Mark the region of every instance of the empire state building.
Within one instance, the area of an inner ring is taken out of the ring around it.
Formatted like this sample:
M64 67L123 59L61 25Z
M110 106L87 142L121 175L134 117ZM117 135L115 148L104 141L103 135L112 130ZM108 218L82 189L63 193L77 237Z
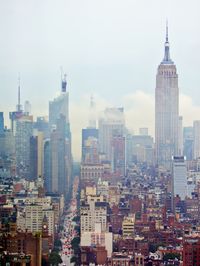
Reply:
M179 95L178 80L178 76L174 62L170 58L170 53L168 37L168 25L166 28L166 36L165 45L164 58L158 67L156 79L155 100L155 137L156 159L156 163L160 166L162 166L166 169L170 169L172 157L174 155L178 155L178 139L179 109Z

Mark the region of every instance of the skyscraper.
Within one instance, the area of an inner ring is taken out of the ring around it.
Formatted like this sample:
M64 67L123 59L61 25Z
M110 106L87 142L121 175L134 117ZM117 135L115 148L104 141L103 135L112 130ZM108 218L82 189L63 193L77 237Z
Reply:
M30 137L32 136L33 124L33 117L31 116L25 116L25 115L18 119L16 120L16 124L15 143L16 161L17 173L21 176L29 177L30 163Z
M175 64L170 58L169 44L168 37L168 25L166 28L166 36L164 58L158 67L156 79L155 100L155 133L156 155L156 161L158 165L163 166L167 169L170 169L172 155L178 155L178 141L179 109L179 98L178 77Z
M34 135L30 137L30 179L35 179L40 176L41 178L43 175L43 161L44 149L44 145L43 143L44 139L43 132L37 131L38 132L34 132Z
M105 154L106 155L106 159L111 161L112 159L112 140L114 136L124 136L125 128L124 108L106 108L104 112L104 116L103 117L99 119L99 144L100 152Z
M69 189L72 165L71 146L71 137L69 120L68 113L68 93L66 90L67 83L66 80L66 75L62 81L61 92L59 96L49 103L49 120L50 138L49 142L45 142L44 151L44 169L45 185L46 189L50 192L57 192L61 194L66 194Z

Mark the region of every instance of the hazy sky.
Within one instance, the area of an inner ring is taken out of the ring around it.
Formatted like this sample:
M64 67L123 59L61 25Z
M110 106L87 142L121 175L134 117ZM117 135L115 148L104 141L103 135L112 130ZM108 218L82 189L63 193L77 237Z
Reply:
M184 118L184 125L191 124L193 119L200 119L200 99L199 95L200 83L199 67L200 57L200 19L199 15L200 5L199 0L71 0L0 0L0 59L1 111L7 111L15 108L17 97L17 83L18 71L21 76L22 102L28 99L31 103L34 116L48 114L48 101L52 99L60 88L60 65L68 75L68 88L70 95L70 117L73 136L73 148L75 157L79 157L80 129L87 124L89 98L93 93L99 111L107 105L114 106L125 106L127 125L132 129L136 129L140 126L148 126L153 134L154 122L154 100L155 78L157 67L163 57L164 49L165 27L166 17L169 22L169 36L171 56L177 66L179 77L179 86L181 95L180 104L180 111Z

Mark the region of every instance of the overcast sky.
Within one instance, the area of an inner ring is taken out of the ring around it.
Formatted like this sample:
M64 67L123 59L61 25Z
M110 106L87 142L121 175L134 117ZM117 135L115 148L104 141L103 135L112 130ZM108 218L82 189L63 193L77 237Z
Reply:
M165 25L167 17L169 24L169 36L171 56L176 65L179 76L180 100L180 112L184 117L184 125L191 124L193 119L200 119L200 99L199 95L200 85L199 65L200 59L200 19L199 15L200 5L200 0L69 0L0 0L0 61L1 111L14 110L17 99L17 80L19 71L21 76L22 102L29 100L32 105L32 111L35 116L48 114L48 101L52 99L60 89L60 65L68 76L68 88L70 96L70 117L73 136L73 148L75 157L79 158L80 129L87 124L89 100L91 94L95 96L98 111L107 106L124 106L128 125L132 130L136 130L140 126L148 126L153 135L154 121L154 95L156 70L163 57L164 51Z

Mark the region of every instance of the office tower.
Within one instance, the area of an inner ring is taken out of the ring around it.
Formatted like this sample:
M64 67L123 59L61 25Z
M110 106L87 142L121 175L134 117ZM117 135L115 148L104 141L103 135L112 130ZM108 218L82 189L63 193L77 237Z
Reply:
M41 177L43 177L43 154L44 156L43 147L43 143L44 139L43 136L43 132L39 132L39 131L35 133L34 134L34 135L30 137L30 179L35 179L40 176Z
M37 154L38 156L37 137L35 136L31 136L30 139L30 168L29 172L30 174L29 176L31 180L33 180L37 178L37 165L38 159Z
M168 37L168 25L166 28L166 36L164 58L158 67L156 79L155 100L155 128L156 162L157 164L164 167L169 170L171 165L171 157L178 154L178 139L179 105L179 95L178 80L178 76L174 62L170 58L169 46Z
M113 136L117 135L120 136L124 136L125 126L124 109L122 108L106 108L103 115L104 116L99 119L99 146L100 152L105 154L107 160L112 160L112 142Z
M193 158L193 144L194 140L193 127L184 127L183 130L183 142L184 146L183 151L183 155L186 156L187 161L188 160L192 160Z
M22 117L16 120L15 142L16 160L16 168L18 175L23 176L27 178L29 178L30 163L30 137L32 136L33 126L33 117L31 116L27 116L23 115Z
M4 133L4 116L3 112L0 112L0 135Z
M34 129L39 130L37 131L43 132L44 136L44 139L49 138L49 126L48 119L45 117L37 117L36 122L34 122Z
M69 120L68 113L68 92L66 92L66 88L67 84L66 75L62 81L61 94L55 99L49 103L49 115L50 137L50 143L46 142L44 151L47 157L47 160L45 157L44 168L45 166L45 184L47 185L46 189L49 190L50 188L50 192L57 192L65 195L69 190L71 179L72 167L71 144L71 136ZM51 181L49 186L46 182L47 180ZM49 150L49 155L46 154ZM50 169L46 168L50 166Z
M19 77L18 92L18 102L16 106L16 111L10 112L9 114L11 125L11 131L14 137L15 147L16 166L16 170L18 175L28 177L29 172L30 154L30 137L32 134L32 129L33 117L25 114L22 109L20 95L21 94L20 87L20 79ZM8 136L12 138L12 137L9 133Z
M181 116L179 116L179 120L178 123L179 121L178 128L178 154L176 155L183 155L183 117Z
M148 135L148 128L139 128L139 135Z
M82 129L82 163L97 163L98 161L98 150L99 152L98 145L98 129L94 128L89 128L89 127L85 129Z
M56 131L57 135L55 136L59 139L57 139L57 144L58 162L58 192L63 194L67 192L69 188L70 169L70 165L69 164L71 161L71 146L69 140L66 136L67 129L67 125L65 122L65 116L61 115L59 119L57 119Z
M125 137L118 135L120 136L117 135L113 136L111 143L112 147L112 162L113 172L114 172L119 176L124 176L125 174Z
M200 120L197 120L193 122L194 141L193 144L193 158L196 159L200 157Z
M173 156L172 159L172 172L173 178L172 187L174 198L177 194L183 201L187 195L187 168L185 158L184 156Z

